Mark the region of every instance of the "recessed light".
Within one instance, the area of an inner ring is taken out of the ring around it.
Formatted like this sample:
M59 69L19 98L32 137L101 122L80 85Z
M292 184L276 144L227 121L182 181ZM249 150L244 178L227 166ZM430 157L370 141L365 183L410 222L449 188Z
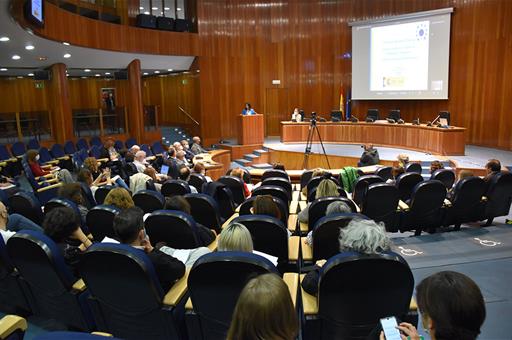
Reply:
M4 72L8 70L7 68L0 68L0 71Z
M33 50L36 48L32 45L28 45L24 47L26 48L24 49L29 50Z
M92 70L88 69L84 69L84 72L90 72Z
M71 44L67 42L63 42L61 43L67 46L68 46Z
M148 72L144 72L143 75L148 75Z
M22 79L24 77L22 76L17 76L18 79Z
M154 71L155 74L159 74L161 72L157 70L158 71Z
M171 9L169 7L165 7L164 9L165 11L169 11Z
M166 70L169 72L172 72L174 70L171 68Z
M71 54L67 53L62 56L65 58L70 58L71 56Z
M100 74L95 74L96 77L100 77L102 75Z
M162 15L165 13L161 12L159 13Z
M177 11L181 11L181 8L177 8Z
M22 58L18 55L13 55L11 58L14 60L18 60Z
M140 6L142 7L139 7L139 10L144 10L144 7Z
M33 73L29 73L29 74L27 75L31 77L35 75Z
M105 72L105 75L110 75L112 73L108 72Z
M80 77L83 79L87 79L87 77L85 76Z
M145 15L149 15L151 13L149 11L145 11L144 13Z
M2 36L1 38L0 36L0 42L6 42L10 40L10 38L6 36Z
M152 10L158 10L158 7L152 7Z

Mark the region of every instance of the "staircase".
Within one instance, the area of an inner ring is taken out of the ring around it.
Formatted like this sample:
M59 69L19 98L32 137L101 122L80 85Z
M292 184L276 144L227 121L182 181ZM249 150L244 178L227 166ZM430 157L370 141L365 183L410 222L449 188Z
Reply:
M421 174L425 181L426 180L430 179L431 176L430 171L430 167L431 161L421 161L420 163L422 167L422 172ZM440 161L444 167L444 169L452 170L456 170L455 169L451 167L450 162L447 160Z
M192 142L192 138L183 128L179 127L170 126L168 127L162 127L162 143L165 145L172 145L175 141L182 142L180 141L184 139L188 141L190 145Z
M263 147L262 149L258 149L249 154L245 154L243 158L232 160L237 164L241 166L246 168L261 169L269 169L273 167L269 163L269 153L267 148Z

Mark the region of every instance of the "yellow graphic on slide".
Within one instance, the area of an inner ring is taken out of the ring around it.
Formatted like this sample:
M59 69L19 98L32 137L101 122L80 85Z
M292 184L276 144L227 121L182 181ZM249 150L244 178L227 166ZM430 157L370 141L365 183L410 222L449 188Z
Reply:
M392 87L403 87L405 83L405 77L401 76L397 76L393 77L383 77L383 85L382 83L383 88Z

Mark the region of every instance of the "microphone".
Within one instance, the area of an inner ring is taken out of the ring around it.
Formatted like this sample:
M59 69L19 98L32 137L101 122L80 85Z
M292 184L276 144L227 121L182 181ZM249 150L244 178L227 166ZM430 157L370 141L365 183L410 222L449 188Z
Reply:
M351 115L350 120L350 121L355 123L359 121L359 120L355 115Z
M400 119L396 122L399 124L405 124L405 121L402 119ZM418 124L419 126L419 121Z
M393 124L397 122L395 120L391 118L388 118L386 119L388 123Z
M417 118L413 120L412 123L414 125L420 125L420 121L419 118Z
M375 120L373 118L369 117L367 117L365 121L371 123L373 123Z

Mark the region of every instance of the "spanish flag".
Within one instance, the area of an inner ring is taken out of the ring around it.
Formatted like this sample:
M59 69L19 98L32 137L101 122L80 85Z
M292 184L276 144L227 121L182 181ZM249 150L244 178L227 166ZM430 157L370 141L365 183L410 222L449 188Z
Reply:
M345 116L344 111L345 111L344 108L344 102L343 89L342 87L340 91L340 95L339 110L341 111L342 115L343 118Z

